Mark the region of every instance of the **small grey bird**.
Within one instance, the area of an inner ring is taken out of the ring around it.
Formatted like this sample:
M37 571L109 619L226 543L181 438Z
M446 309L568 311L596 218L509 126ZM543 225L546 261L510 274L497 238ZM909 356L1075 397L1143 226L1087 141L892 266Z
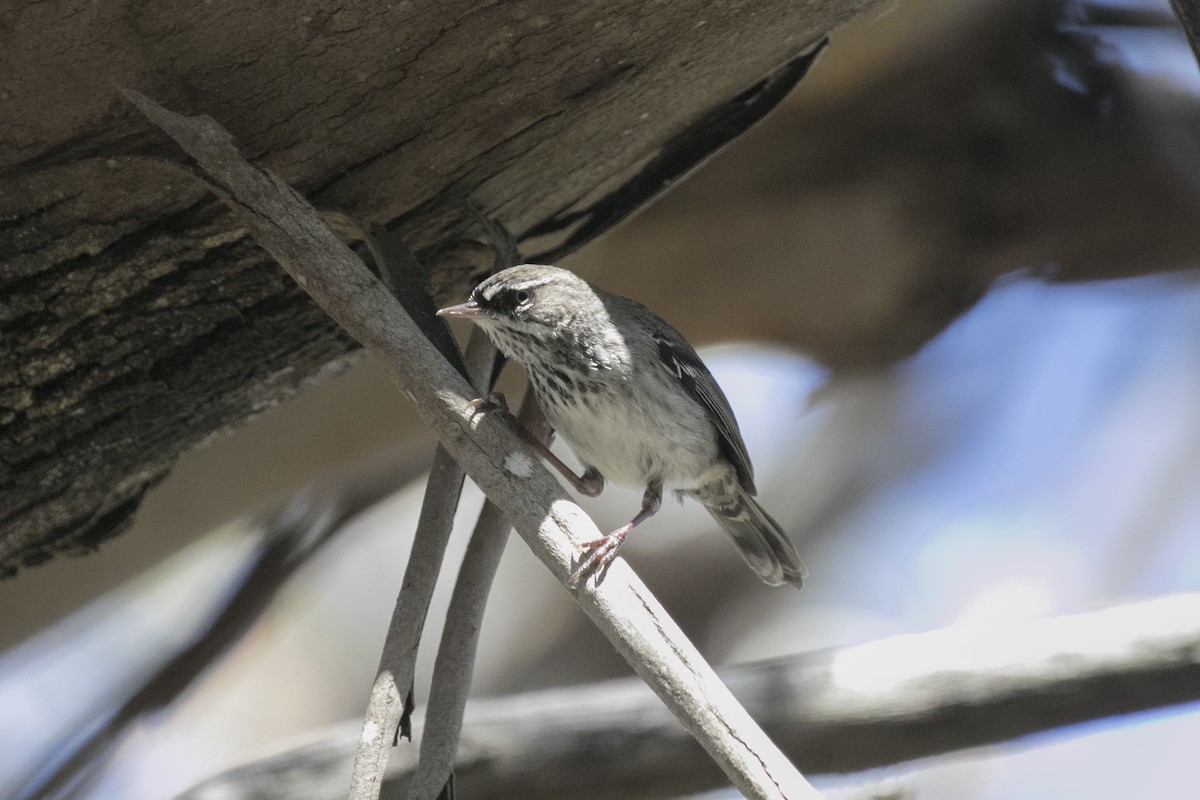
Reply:
M640 303L597 289L569 271L549 266L521 265L504 270L479 283L466 303L439 310L440 316L470 319L484 330L500 351L523 367L545 416L585 466L584 476L577 476L543 446L539 448L582 494L599 495L606 477L618 484L645 487L641 511L627 524L585 547L588 557L573 574L572 583L592 573L602 574L631 530L659 510L664 488L699 500L734 540L743 558L765 583L802 585L806 569L785 532L756 502L752 467L737 424L726 397L693 348L675 329Z

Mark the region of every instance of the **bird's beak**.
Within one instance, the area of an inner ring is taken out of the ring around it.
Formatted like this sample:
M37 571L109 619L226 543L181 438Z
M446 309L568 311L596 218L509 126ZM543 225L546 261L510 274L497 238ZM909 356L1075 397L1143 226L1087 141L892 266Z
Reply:
M436 312L437 316L445 317L473 319L479 318L485 315L483 311L475 301L469 301L465 303L440 309Z

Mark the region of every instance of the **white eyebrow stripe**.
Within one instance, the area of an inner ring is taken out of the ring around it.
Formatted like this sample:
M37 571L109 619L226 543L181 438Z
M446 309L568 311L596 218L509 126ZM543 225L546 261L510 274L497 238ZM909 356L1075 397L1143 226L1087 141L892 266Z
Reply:
M536 288L544 285L552 281L554 277L541 277L530 279L526 281L512 285L511 288L515 290L526 290Z
M519 291L533 289L549 283L553 280L553 277L536 277L518 283L502 284L493 284L486 287L481 293L484 301L491 301L496 294L503 290Z

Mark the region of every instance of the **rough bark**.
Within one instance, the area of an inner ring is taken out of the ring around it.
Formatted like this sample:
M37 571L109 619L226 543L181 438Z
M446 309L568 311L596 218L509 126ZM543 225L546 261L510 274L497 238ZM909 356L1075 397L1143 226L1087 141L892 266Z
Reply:
M1186 35L1196 57L1200 62L1200 4L1193 0L1171 0L1172 7Z
M333 10L315 2L249 8L221 0L204 4L19 0L0 13L0 366L0 575L64 552L83 552L124 528L144 493L183 450L278 400L349 352L354 346L252 242L243 228L197 184L153 159L169 146L117 98L116 84L138 89L181 111L209 114L230 128L242 150L306 194L317 205L360 221L397 227L434 269L430 282L441 293L457 293L477 268L461 211L468 200L522 236L529 254L575 246L605 229L688 166L764 114L803 75L805 50L871 0L825 0L808 4L717 2L556 4L548 0L489 4L346 3Z

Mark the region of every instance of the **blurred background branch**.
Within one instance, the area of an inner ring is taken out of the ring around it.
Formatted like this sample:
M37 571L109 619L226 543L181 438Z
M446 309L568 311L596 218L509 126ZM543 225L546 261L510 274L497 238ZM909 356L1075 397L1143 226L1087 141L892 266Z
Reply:
M252 552L230 571L236 577L220 591L203 593L197 600L205 605L197 613L205 622L173 651L156 654L161 660L126 698L107 697L105 706L94 711L78 731L18 784L9 796L28 800L80 796L87 793L90 781L142 719L166 709L235 646L256 623L290 577L345 527L348 520L379 502L413 476L411 455L402 451L366 459L307 488L276 509L240 524L239 538L254 541Z
M1200 700L1200 594L1184 594L1082 614L996 625L967 624L840 649L722 670L722 678L795 762L808 774L857 772L1053 730L1104 717ZM723 786L720 773L645 687L628 680L474 701L469 705L455 772L457 789L472 798L668 798ZM333 800L354 747L355 731L343 726L303 746L212 778L182 795L187 800L234 798ZM385 797L401 797L416 765L415 747L400 747L389 768ZM414 738L422 739L423 717L415 716Z

